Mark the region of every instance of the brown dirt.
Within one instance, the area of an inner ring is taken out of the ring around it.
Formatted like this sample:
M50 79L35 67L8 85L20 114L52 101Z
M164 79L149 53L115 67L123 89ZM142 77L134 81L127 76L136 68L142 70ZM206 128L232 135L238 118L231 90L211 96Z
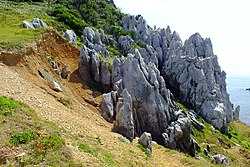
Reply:
M2 95L10 97L27 104L32 108L37 111L38 115L43 118L54 122L72 134L77 134L99 138L101 141L101 147L111 152L115 157L115 159L121 159L125 161L130 161L129 157L123 157L124 155L119 148L141 151L136 146L136 142L130 145L117 140L118 134L111 132L112 124L108 123L100 116L98 106L95 107L85 102L83 98L93 98L98 102L100 102L101 96L89 89L81 80L78 76L78 65L79 49L70 44L54 31L43 34L41 40L27 48L21 52L2 52L0 55L4 63L0 63L0 95ZM139 163L143 166L184 166L179 159L180 155L172 155L168 154L163 150L157 150L153 155L154 159ZM46 81L38 75L38 70L42 68L45 69L53 75L65 88L67 92L56 92L50 89ZM51 67L45 55L51 55L62 65L67 64L69 72L69 75L67 79L62 79L58 77ZM67 144L73 153L75 160L79 162L83 162L89 166L97 166L96 162L93 162L89 156L79 151L69 138L67 140ZM12 55L14 55L12 60L6 60ZM62 101L68 102L63 106ZM95 93L96 98L92 97ZM157 159L159 160L157 164Z

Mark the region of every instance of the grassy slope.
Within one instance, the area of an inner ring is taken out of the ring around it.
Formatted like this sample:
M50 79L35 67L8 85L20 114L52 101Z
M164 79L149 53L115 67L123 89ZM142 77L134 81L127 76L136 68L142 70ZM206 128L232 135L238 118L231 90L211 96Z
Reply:
M25 3L19 3L17 6L17 3L11 2L0 1L0 30L1 34L0 43L0 50L7 49L18 48L23 47L25 43L34 41L34 40L38 38L40 34L44 31L44 28L34 29L26 29L22 28L22 21L24 20L31 21L33 20L31 19L36 17L41 19L45 21L46 23L50 23L54 22L52 18L47 15L46 12L49 8L46 4L32 5Z
M68 151L63 138L63 130L51 122L39 119L35 112L26 105L2 96L0 96L0 129L1 133L0 140L0 165L3 164L14 166L19 166L34 165L39 164L56 166L57 164L61 166L66 166L74 164L70 151Z
M209 165L209 162L203 161L198 161L186 155L173 150L167 149L159 145L153 145L153 155L151 156L138 146L137 141L130 143L125 140L120 136L109 141L116 144L106 148L102 136L93 136L86 134L77 133L73 134L59 127L54 123L40 119L37 115L35 111L31 109L26 105L0 95L0 129L1 133L0 140L0 166L31 166L40 164L46 166L127 166L165 166L165 164L176 166L200 166ZM78 153L81 161L74 161L72 149L79 149Z

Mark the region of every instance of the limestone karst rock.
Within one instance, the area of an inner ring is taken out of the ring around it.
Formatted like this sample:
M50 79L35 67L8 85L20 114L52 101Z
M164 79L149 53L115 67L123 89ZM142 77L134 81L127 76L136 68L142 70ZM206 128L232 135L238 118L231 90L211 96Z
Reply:
M74 31L72 30L66 30L63 35L64 39L65 38L70 42L75 45L77 44L77 38L75 37L77 37Z
M139 145L140 144L145 148L151 153L152 153L152 138L150 133L144 132L140 137L138 141Z
M238 118L239 108L234 110L226 90L225 76L225 72L221 71L216 55L214 55L210 39L204 39L197 33L193 35L183 44L177 32L172 33L169 27L165 29L153 29L148 26L142 16L130 16L126 15L123 19L123 26L124 30L131 30L136 32L137 36L134 41L128 36L120 36L116 42L115 39L107 38L103 32L94 31L87 27L84 32L84 45L81 50L79 62L79 72L81 77L86 80L90 78L94 81L101 84L104 90L103 101L101 105L101 115L108 121L114 124L113 130L123 135L131 141L136 137L140 136L145 132L150 133L154 141L167 147L188 153L193 156L195 155L195 150L199 148L198 143L191 138L191 124L201 131L205 126L195 119L197 114L210 123L223 132L227 131L227 123ZM108 57L109 53L105 54L105 44L115 44L119 44L125 57L115 57L113 61L112 70L108 70L108 64L105 60L101 60L100 56ZM190 106L194 111L187 114L181 111L174 101L174 96L186 105ZM135 49L130 47L140 40L145 44L141 48Z
M85 81L90 82L88 81L93 80L96 82L101 84L104 92L109 92L110 90L111 78L110 73L108 67L108 65L106 61L100 60L99 55L94 49L91 49L87 47L84 45L80 51L79 66L79 73L81 78Z
M29 22L25 20L23 21L22 26L24 28L34 28L47 27L47 26L41 19L37 18L33 18L32 21L33 22Z
M192 107L202 118L211 123L218 129L219 129L223 132L227 131L227 123L238 119L239 109L233 109L233 106L229 99L229 96L226 89L226 82L225 84L226 73L222 71L218 63L217 57L213 52L212 44L210 39L204 39L197 33L196 33L183 43L176 31L172 33L169 27L166 29L152 29L147 26L145 20L140 16L135 16L137 17L127 15L123 19L123 26L125 30L134 30L140 39L153 47L157 54L158 62L159 66L158 67L168 87L174 95L184 103Z
M194 145L190 135L191 127L191 123L187 116L180 114L178 116L174 113L179 109L173 101L173 97L170 91L166 88L164 80L160 75L160 73L155 64L150 62L146 64L139 51L136 49L134 54L128 54L126 58L118 59L120 58L115 58L113 65L112 76L111 78L114 91L103 95L104 99L102 105L102 114L106 120L114 121L114 131L115 131L123 135L130 140L137 136L139 137L145 132L151 133L153 140L157 141L158 143L170 148L177 149L194 155ZM177 125L179 130L175 131L176 138L171 139L168 137L165 137L169 135L168 129L172 128L176 129ZM176 147L172 147L167 143L171 143ZM116 99L118 95L119 100Z
M99 30L93 31L91 28L87 27L84 29L84 33L82 37L82 38L84 42L84 45L90 49L94 49L98 54L99 52L102 56L107 57L109 57L109 54L104 44L108 42L106 35L101 30L101 36L100 33L97 31Z
M224 165L229 166L230 164L229 160L228 160L226 156L225 158L225 156L221 154L217 154L217 155L212 156L212 163L220 165Z

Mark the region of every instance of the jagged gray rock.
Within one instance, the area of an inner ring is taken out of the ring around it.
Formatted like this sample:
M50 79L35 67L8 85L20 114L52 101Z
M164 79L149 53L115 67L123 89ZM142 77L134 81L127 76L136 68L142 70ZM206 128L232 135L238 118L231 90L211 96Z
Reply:
M221 154L217 154L217 155L212 156L212 161L211 162L215 164L222 165L224 165L229 166L230 164L230 163L226 156L225 156Z
M225 77L225 73L221 70L218 64L217 57L213 54L212 49L212 45L210 39L204 39L197 33L192 36L186 42L182 49L181 45L174 49L170 47L173 51L169 51L169 59L163 63L163 68L162 72L169 85L176 85L176 94L182 101L193 106L196 112L206 120L222 131L227 131L227 123L233 120L234 111L231 103L229 100L229 96L226 91ZM179 54L174 53L175 50L178 50Z
M115 119L115 113L116 115L114 107L116 106L115 104L117 101L116 97L112 96L112 92L110 92L106 94L103 94L103 100L101 104L101 114L104 118L106 120L112 124Z
M111 88L111 78L109 70L109 66L107 62L103 61L101 61L100 67L101 75L100 73L101 78L101 82L103 87L103 91L105 92L109 92Z
M63 35L64 39L65 38L70 42L75 45L77 44L77 37L74 31L72 30L66 30L64 34Z
M100 83L104 86L110 84L110 88L114 91L104 95L104 99L102 105L102 114L107 121L114 122L114 130L132 141L134 137L140 136L145 132L151 133L153 139L164 146L186 152L193 156L195 155L195 151L198 147L198 143L193 140L190 135L192 131L191 126L192 122L197 128L201 130L205 126L196 120L196 116L191 114L186 114L177 110L179 109L173 100L173 95L167 87L184 103L192 106L195 112L205 120L211 123L218 129L225 131L228 129L226 123L238 118L237 113L233 108L226 91L225 77L225 73L221 71L216 57L213 52L211 41L210 39L204 39L198 34L194 34L183 44L177 32L172 33L169 27L165 29L153 29L147 26L145 20L140 16L125 16L123 19L123 26L125 30L134 30L137 34L139 39L148 44L145 48L131 50L131 46L134 41L128 36L122 36L117 40L127 57L115 58L113 62L112 71L109 71L106 63L100 60L97 52L101 53L101 49L105 40L104 33L95 32L90 29L85 29L85 45L80 53L85 55L80 56L79 70L80 75L84 75L84 69L90 68L92 70L86 70L95 81ZM115 43L114 40L108 39L108 43Z
M144 132L139 139L138 142L140 144L145 148L151 153L152 153L152 137L150 133Z
M165 88L165 83L154 63L150 62L146 64L139 51L140 50L135 50L134 54L128 54L126 58L115 58L113 63L112 74L112 85L117 94L116 95L120 97L116 105L110 93L105 95L103 105L111 105L107 111L105 107L101 112L110 113L115 113L116 115L114 122L114 131L115 131L123 135L131 141L136 136L140 136L145 132L149 132L154 140L163 145L166 143L170 143L173 145L165 144L166 147L177 149L194 155L195 149L194 143L190 136L191 127L191 123L187 116L183 114L176 115L175 112L178 108L173 101L173 98L169 90ZM173 135L165 131L169 128L170 130L173 124L175 131L172 141L168 136L167 139L164 135L170 136ZM128 97L132 99L126 101L130 102L125 105L124 94ZM144 56L151 56L148 54ZM109 116L108 119L113 118ZM111 110L115 108L115 111Z
M109 57L109 54L104 44L102 44L107 42L107 38L103 31L101 32L101 36L98 31L99 30L93 31L91 28L87 27L84 30L83 36L82 36L84 43L84 45L90 49L94 49L98 54L99 52L102 56L107 57ZM102 40L103 38L103 42Z
M189 120L190 119L192 124L196 129L200 131L205 128L205 125L197 120L193 110L192 113L190 110L188 113Z
M135 129L134 124L133 113L132 98L128 91L125 89L124 89L119 98L116 107L116 117L114 123L114 131L120 133L131 141L134 139L134 133Z
M134 30L137 34L139 39L140 39L153 47L153 50L157 52L158 64L158 68L164 78L168 88L184 103L193 106L194 110L204 119L215 126L215 127L223 132L227 131L227 123L239 119L239 108L233 109L232 105L229 99L229 96L226 90L226 86L225 79L226 75L224 71L221 71L216 55L214 55L211 40L209 39L204 39L197 33L193 35L183 44L179 36L175 31L173 34L168 26L167 29L154 29L154 30L146 25L146 21L140 16L130 16L128 15L123 17L123 26L125 30ZM142 55L146 55L145 54L142 50Z
M59 83L54 80L49 80L49 84L48 84L51 89L58 92L62 92L63 91Z
M40 76L49 82L48 83L48 84L51 89L55 91L60 92L65 91L64 87L56 80L55 79L53 76L43 69L39 69L38 71Z
M119 43L122 49L122 50L127 51L131 49L131 46L134 42L134 40L128 35L124 36L120 36L118 40Z
M61 71L59 67L59 63L56 61L51 61L50 63L52 67L56 73L57 75L61 75Z
M108 63L103 60L100 60L99 55L94 49L90 49L88 48L84 45L80 51L79 64L79 74L82 80L87 81L93 80L94 81L101 84L105 93L109 92L111 88L111 78L109 70Z
M47 26L43 21L38 18L34 18L33 17L32 22L29 22L25 20L23 21L22 26L24 28L34 28L47 27Z

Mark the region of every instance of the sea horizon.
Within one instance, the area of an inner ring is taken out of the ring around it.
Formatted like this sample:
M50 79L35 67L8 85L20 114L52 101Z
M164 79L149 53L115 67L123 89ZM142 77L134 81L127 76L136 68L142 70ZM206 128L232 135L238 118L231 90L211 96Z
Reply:
M250 76L246 76L238 75L239 76L233 75L229 75L231 76L227 76L226 80L227 86L227 90L230 96L230 101L234 104L234 108L238 105L240 105L240 120L249 125L250 125L250 91L249 91L245 89L250 88Z

